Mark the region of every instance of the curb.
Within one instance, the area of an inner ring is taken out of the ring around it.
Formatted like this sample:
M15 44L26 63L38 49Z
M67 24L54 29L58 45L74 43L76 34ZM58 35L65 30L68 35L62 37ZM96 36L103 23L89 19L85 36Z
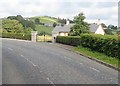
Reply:
M120 71L120 68L113 66L112 65L102 61L91 57L83 54L77 51L75 51L71 49L66 48L61 46L58 47L65 49L69 51L71 51L75 53L83 56L87 58L97 62L108 67L118 71ZM55 43L58 44L60 43ZM61 45L62 45L62 44L61 43ZM68 44L68 46L69 46L69 45Z

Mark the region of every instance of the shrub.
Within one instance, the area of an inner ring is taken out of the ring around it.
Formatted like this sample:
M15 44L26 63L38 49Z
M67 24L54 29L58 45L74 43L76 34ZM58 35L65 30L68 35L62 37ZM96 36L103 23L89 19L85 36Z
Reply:
M90 48L92 50L93 50L104 53L109 56L120 58L118 54L119 46L118 37L117 36L107 35L103 36L103 35L89 34L82 34L81 37L81 44L82 46Z
M2 33L2 38L7 38L20 39L27 40L31 40L31 35L29 34L25 34L21 33L17 34L19 33L15 34L16 33Z
M74 46L76 46L80 44L80 36L58 36L57 35L56 42L69 45Z

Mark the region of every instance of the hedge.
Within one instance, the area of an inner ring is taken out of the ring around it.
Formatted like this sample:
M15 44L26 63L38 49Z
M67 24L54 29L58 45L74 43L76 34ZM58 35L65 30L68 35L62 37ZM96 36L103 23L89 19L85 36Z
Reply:
M82 34L82 35L78 37L77 35L77 37L73 36L59 36L56 38L56 42L69 45L76 46L82 45L83 47L87 47L91 49L92 50L100 52L112 57L116 57L120 59L120 55L119 51L120 53L120 47L119 49L120 44L120 40L118 40L118 37L113 35L106 35L102 36L104 35L89 34Z
M91 34L82 34L81 37L81 44L82 46L90 48L91 50L95 50L96 51L101 52L109 56L116 57L120 59L118 51L119 49L119 44L118 37L116 36L110 35L112 36L108 35L104 35L106 36L101 35Z
M20 39L27 40L31 40L31 35L29 34L17 33L18 34L12 33L3 33L1 34L2 38L7 38Z
M80 44L80 36L58 36L57 35L56 42L69 45L74 46L76 46Z

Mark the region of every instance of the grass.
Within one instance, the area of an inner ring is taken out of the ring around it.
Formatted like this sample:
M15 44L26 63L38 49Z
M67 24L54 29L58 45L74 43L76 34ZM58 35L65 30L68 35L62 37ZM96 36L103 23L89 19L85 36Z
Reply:
M57 20L57 19L47 17L41 16L37 16L39 17L32 17L30 18L33 22L35 18L39 18L40 20L40 22L45 23L54 23L54 22L58 23Z
M48 27L41 25L36 25L36 30L39 32L37 33L44 32L50 35L52 34L53 27Z
M41 21L41 22L46 23L52 23L57 22L57 20L52 18L45 17L41 16L43 17L39 17Z
M46 41L44 42L48 41L52 41L52 36L48 35L45 35L45 39L44 41L44 36L43 35L41 36L37 36L37 40L38 42L42 42Z
M75 47L75 50L83 54L84 55L91 56L89 57L94 58L102 61L112 65L116 67L119 67L120 69L120 65L118 65L119 59L111 57L108 56L102 53L101 53L94 51L93 51L88 48L84 48L86 47L78 46L80 47Z

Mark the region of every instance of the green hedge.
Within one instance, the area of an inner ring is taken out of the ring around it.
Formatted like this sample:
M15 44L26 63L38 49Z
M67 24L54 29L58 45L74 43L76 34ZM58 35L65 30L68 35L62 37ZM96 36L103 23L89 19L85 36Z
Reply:
M69 45L74 46L76 46L80 44L80 36L58 36L57 35L56 42Z
M93 50L104 53L109 56L120 58L119 55L118 51L119 49L119 44L118 37L117 36L107 35L103 36L103 35L89 34L82 34L81 37L81 44L82 46L90 48L92 50Z
M79 37L71 36L59 36L56 38L56 42L69 45L76 46L82 45L82 46L90 48L92 50L96 51L101 52L109 56L116 57L120 59L120 52L119 54L120 48L119 49L120 43L120 39L118 42L118 37L113 35L106 35L102 36L104 35L89 34L83 34Z
M2 38L7 38L20 39L27 40L31 40L31 35L29 34L17 33L18 34L10 33L3 33L1 34Z

